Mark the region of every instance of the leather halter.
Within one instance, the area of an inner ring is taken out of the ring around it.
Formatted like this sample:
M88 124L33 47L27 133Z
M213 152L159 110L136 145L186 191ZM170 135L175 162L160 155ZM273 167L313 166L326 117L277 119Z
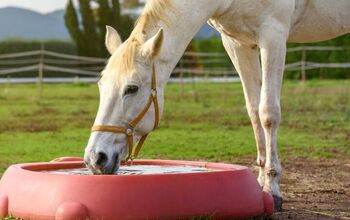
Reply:
M146 105L143 110L139 113L133 121L127 123L126 126L107 126L101 125L93 126L91 132L103 132L120 133L124 133L127 137L129 153L126 161L135 159L140 151L148 135L148 134L143 135L139 141L135 149L134 148L133 140L134 136L134 131L137 126L142 120L150 108L153 102L155 114L155 119L154 126L153 130L157 128L159 123L159 107L157 97L157 90L156 77L155 66L153 63L152 70L152 74L151 91L150 96Z

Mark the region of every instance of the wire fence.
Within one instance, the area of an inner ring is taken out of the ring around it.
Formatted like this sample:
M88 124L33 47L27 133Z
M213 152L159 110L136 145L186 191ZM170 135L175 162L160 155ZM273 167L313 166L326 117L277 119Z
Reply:
M0 83L48 83L71 82L96 82L107 61L106 59L93 57L88 57L59 53L46 50L42 46L41 50L23 52L6 54L0 54ZM213 82L220 82L239 81L238 75L226 53L200 53L186 52L172 73L171 82L180 83L189 83L206 81ZM350 63L326 63L310 62L306 60L306 55L308 51L337 51L346 50L349 48L341 47L302 46L288 49L288 53L301 52L302 56L300 61L292 63L287 63L285 67L285 71L296 71L301 72L301 80L305 80L307 70L322 68L341 68L346 69L350 68Z

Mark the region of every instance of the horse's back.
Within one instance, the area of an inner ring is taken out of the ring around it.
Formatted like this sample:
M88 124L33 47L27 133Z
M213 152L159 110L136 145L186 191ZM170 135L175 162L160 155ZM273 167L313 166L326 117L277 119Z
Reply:
M292 42L313 42L327 40L350 32L350 0L336 0L338 1L330 0L295 0L295 12L293 16L292 21L290 32L289 41Z
M223 5L226 2L232 2L227 10L223 13L218 13L221 15L212 17L209 22L213 27L221 33L230 36L238 41L250 44L254 44L257 34L266 21L272 21L267 17L274 17L286 21L286 16L290 16L291 22L287 21L286 26L289 30L289 42L314 42L327 40L350 32L350 0L294 0L294 3L290 0L282 0L278 1L274 0L260 1L258 3L253 0L231 1L233 0L221 0Z

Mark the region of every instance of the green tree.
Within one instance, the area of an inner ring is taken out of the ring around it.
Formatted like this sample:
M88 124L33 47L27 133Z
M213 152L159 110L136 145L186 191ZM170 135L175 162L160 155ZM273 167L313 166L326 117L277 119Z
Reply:
M65 17L66 25L70 33L72 39L76 44L80 55L91 56L106 56L107 52L103 45L106 31L106 24L116 28L124 41L128 37L132 30L134 21L129 15L121 15L121 9L119 0L93 0L99 6L93 11L90 6L91 0L79 0L79 8L80 16L77 15L77 11L74 7L72 0L69 0L66 10ZM78 17L82 18L80 25Z
M115 26L115 29L119 31L118 32L123 40L127 39L131 32L132 32L134 25L134 20L130 17L126 15L122 15L124 16L121 16L121 23L117 26Z
M98 3L99 7L97 10L97 15L99 32L100 36L100 45L104 45L104 37L106 33L106 25L112 26L113 27L117 30L123 40L127 39L132 30L134 22L133 18L132 20L128 15L121 15L121 9L119 0L97 0L96 3ZM107 51L103 46L102 53L105 57L108 53Z
M90 6L90 0L79 0L80 10L81 15L82 19L83 33L83 40L85 48L86 48L85 55L90 56L100 56L100 49L101 45L98 44L99 40L99 37L97 31L95 19L93 12Z
M134 25L134 21L130 16L126 15L122 15L121 10L121 6L119 0L111 0L111 8L110 10L111 18L107 24L115 28L118 32L123 40L127 39L127 38L130 34L132 30ZM124 3L126 2L125 0Z
M82 50L83 50L82 33L80 29L79 28L79 23L76 11L73 4L72 0L69 0L67 6L64 17L66 26L70 34L73 41L75 42L80 55L83 55Z
M124 0L123 5L123 7L128 8L133 8L138 7L142 4L138 1L140 0Z
M104 45L104 40L103 36L105 36L106 32L106 23L107 25L111 17L113 17L113 14L109 11L111 11L110 9L109 0L97 0L99 7L97 10L98 18L98 22L99 36L100 34L99 40L99 44L102 48L103 43ZM107 55L107 51L104 49L101 51L104 56Z
M183 63L183 67L190 68L198 69L202 69L203 66L200 64L198 56L196 55L197 51L195 45L194 46L194 41L191 41L189 45L187 47L185 51L185 53L188 52L192 54L190 55L185 56L186 63Z
M112 18L110 22L112 22L111 25L111 26L116 27L120 26L121 22L122 24L121 17L121 9L119 0L111 0L111 9L109 11L111 19Z

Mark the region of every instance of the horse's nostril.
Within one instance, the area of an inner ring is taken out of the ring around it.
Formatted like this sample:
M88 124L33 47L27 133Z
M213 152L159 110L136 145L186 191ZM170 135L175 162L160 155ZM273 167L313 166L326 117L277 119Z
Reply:
M99 152L97 155L96 165L100 166L101 167L105 167L103 166L107 163L108 159L108 155L107 157L106 153L102 152Z

